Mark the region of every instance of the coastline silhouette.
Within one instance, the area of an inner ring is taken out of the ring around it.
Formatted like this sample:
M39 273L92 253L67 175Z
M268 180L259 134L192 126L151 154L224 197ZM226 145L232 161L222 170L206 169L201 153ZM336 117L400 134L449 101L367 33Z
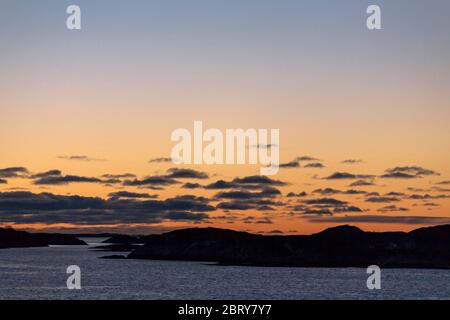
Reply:
M450 225L444 225L421 228L408 232L366 232L354 226L343 225L310 235L278 236L268 236L215 228L195 228L178 230L158 235L140 236L114 236L104 241L110 245L98 246L95 250L112 251L126 251L130 252L126 257L122 255L108 256L104 258L119 258L165 260L212 261L224 265L234 265L288 267L366 267L373 264L386 268L450 268Z

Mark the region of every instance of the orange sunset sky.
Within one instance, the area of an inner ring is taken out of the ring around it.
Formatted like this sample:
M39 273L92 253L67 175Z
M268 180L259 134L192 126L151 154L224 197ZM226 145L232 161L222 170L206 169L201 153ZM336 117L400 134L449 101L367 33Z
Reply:
M188 5L182 1L137 1L133 7L119 1L106 5L104 1L78 1L83 13L82 29L75 31L65 29L65 1L45 1L30 4L24 1L5 1L0 12L0 182L0 225L23 229L74 232L110 232L150 233L186 227L219 227L271 234L309 234L334 225L350 224L372 231L409 230L424 226L450 223L450 90L450 45L448 37L450 26L450 4L446 1L379 1L383 11L383 30L369 31L365 25L367 1L318 2L286 1L275 9L271 1L196 1ZM179 127L192 131L194 120L202 120L205 128L280 129L280 159L283 166L275 176L259 177L260 165L178 165L159 159L169 157L174 144L170 139L171 132Z

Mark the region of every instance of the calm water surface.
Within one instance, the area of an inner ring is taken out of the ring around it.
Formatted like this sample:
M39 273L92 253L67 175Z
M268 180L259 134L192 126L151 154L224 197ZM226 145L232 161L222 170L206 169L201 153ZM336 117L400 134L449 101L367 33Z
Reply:
M382 290L369 291L366 286L366 269L352 268L335 269L331 268L275 268L218 266L200 262L155 261L145 260L110 260L97 258L113 253L89 251L87 246L56 246L47 248L1 249L0 254L0 299L450 299L450 270L390 269L382 270ZM66 286L67 277L66 270L69 265L79 265L82 275L82 290L68 290ZM88 239L91 246L102 239Z

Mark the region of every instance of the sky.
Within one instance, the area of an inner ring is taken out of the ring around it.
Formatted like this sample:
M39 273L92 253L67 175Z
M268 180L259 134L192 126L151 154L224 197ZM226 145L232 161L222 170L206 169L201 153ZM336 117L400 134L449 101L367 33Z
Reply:
M269 234L309 234L335 225L350 224L372 231L409 230L423 226L450 223L450 126L450 90L450 3L446 0L418 1L333 1L216 0L112 1L43 1L1 0L0 10L0 225L29 230L149 233L187 227L219 227ZM170 139L171 132L178 128L192 129L194 120L201 120L206 128L280 129L280 160L285 164L275 176L259 177L259 165L176 165L168 161L150 161L169 157L174 144ZM371 31L366 28L366 8L372 4L380 5L383 29ZM68 30L66 8L72 4L80 5L82 30Z

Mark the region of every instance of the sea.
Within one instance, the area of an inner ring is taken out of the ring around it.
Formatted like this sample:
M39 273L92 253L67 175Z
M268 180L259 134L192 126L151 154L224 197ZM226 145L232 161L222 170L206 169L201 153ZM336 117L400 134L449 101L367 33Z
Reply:
M18 299L47 300L105 299L129 299L133 300L150 299L160 300L185 299L233 299L237 300L274 299L299 300L320 299L361 299L365 300L380 299L450 299L450 270L428 269L381 269L380 289L368 290L367 280L370 275L365 268L288 268L221 266L208 262L100 259L100 257L119 253L92 251L91 247L101 244L102 238L86 238L87 246L55 246L40 248L17 248L0 250L0 300ZM67 273L68 267L74 265L80 267L80 281L81 289L68 289L67 282L72 273Z

